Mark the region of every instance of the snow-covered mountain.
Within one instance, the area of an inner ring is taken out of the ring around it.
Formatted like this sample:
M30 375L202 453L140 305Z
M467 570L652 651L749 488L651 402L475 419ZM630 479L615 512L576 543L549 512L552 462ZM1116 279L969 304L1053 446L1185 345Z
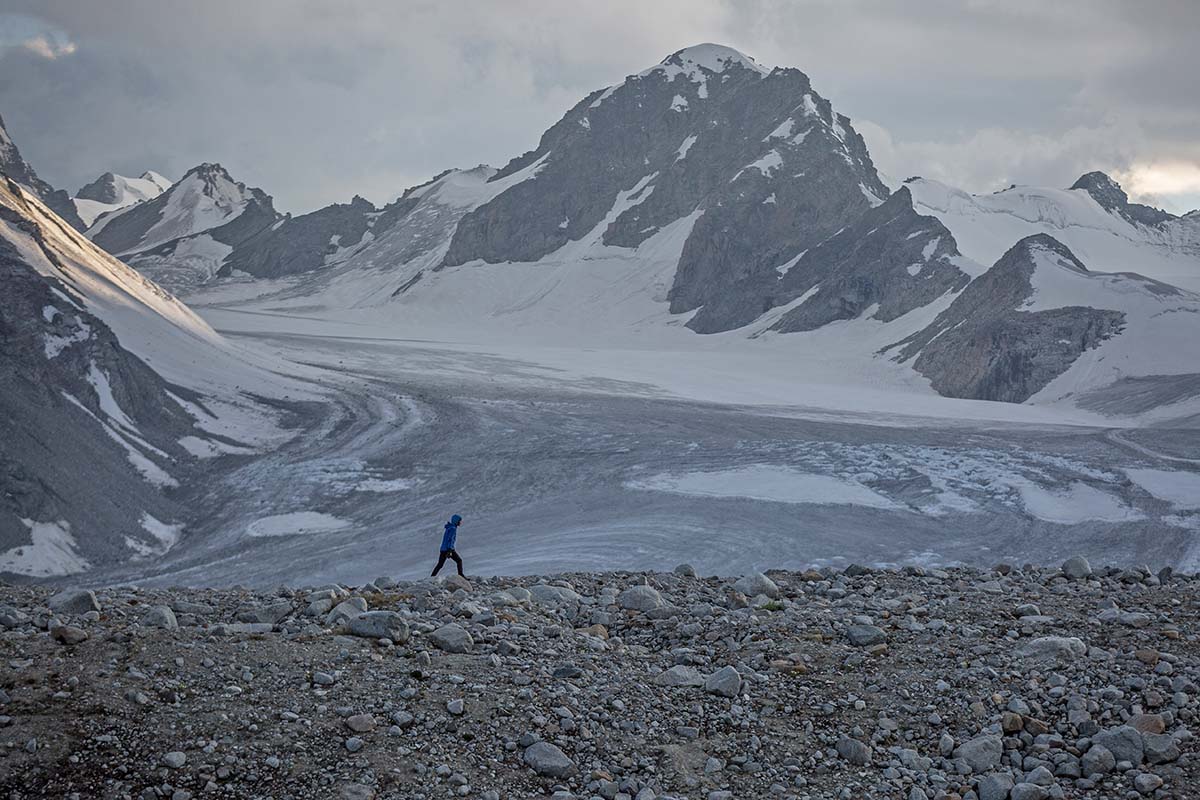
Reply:
M1039 395L1048 402L1082 392L1088 405L1098 407L1125 390L1124 382L1136 382L1145 408L1181 399L1180 376L1198 382L1185 371L1197 366L1187 354L1194 350L1200 323L1200 296L1134 273L1101 273L1089 271L1065 245L1047 234L1036 234L1018 241L992 268L968 285L932 323L900 344L897 358L912 359L914 368L930 379L935 389L946 396L1020 402Z
M25 161L0 118L0 172L7 176L33 193L52 210L77 229L82 230L86 227L77 213L73 202L66 191L55 189L39 177L31 165Z
M95 246L10 177L0 176L0 281L5 286L0 311L0 467L5 491L0 494L0 573L36 576L71 574L102 564L162 554L182 534L182 509L171 497L197 471L200 458L223 452L241 452L275 434L267 414L244 394L282 395L296 390L290 379L271 373L271 364L230 344L175 298Z
M1141 278L1089 276L1087 300L1064 314L1034 316L1038 336L1063 333L1032 354L1013 332L1026 331L1024 278L1006 287L1014 262L1033 263L1028 247L1008 252L1032 234L1049 234L1042 249L1064 249L1095 273L1140 273L1156 281L1192 289L1200 279L1200 216L1176 217L1132 203L1106 175L1090 173L1068 191L1016 187L990 196L973 196L930 181L912 178L893 193L880 180L862 139L798 69L762 67L735 49L700 44L582 99L542 136L538 146L498 169L451 170L378 210L362 199L263 226L225 251L210 246L205 256L220 256L216 275L273 279L245 292L274 313L294 308L333 319L372 314L380 323L428 331L452 318L455 332L609 345L618 339L642 346L701 347L697 333L736 339L774 339L802 353L835 342L851 373L859 362L897 357L933 390L954 396L1040 402L1066 397L1081 401L1114 382L1188 374L1196 369L1175 348L1181 330L1200 330L1200 315L1146 316L1147 294L1189 307L1191 295L1149 291ZM142 244L132 263L163 276L187 271L189 249L166 248L149 263ZM988 331L971 323L973 303L987 312ZM1163 358L1113 357L1162 350Z
M101 216L87 231L88 237L105 250L120 257L153 279L166 278L165 285L176 288L207 281L219 268L224 258L238 245L283 219L274 209L272 199L261 190L235 181L221 165L204 163L188 171L183 178L153 199Z
M172 185L172 181L153 171L146 171L138 178L131 178L107 172L80 189L76 194L74 200L75 206L85 225L91 227L100 216L157 197Z
M1200 291L1200 214L1194 212L1180 218L1143 205L1131 204L1118 184L1104 173L1094 172L1082 176L1069 190L1018 185L992 194L974 195L932 180L915 178L905 181L918 211L938 218L952 233L964 255L987 265L999 259L1017 240L1039 233L1049 234L1069 247L1091 269L1108 272L1135 272L1194 291Z

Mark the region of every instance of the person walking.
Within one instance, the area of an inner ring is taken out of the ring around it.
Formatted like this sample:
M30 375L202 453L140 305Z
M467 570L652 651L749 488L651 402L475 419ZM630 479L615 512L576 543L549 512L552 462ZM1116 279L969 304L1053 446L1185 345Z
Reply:
M455 513L444 527L444 532L441 543L439 559L430 577L435 577L443 566L448 558L456 563L457 571L460 576L464 575L462 561L455 548L458 527L462 521L462 517Z

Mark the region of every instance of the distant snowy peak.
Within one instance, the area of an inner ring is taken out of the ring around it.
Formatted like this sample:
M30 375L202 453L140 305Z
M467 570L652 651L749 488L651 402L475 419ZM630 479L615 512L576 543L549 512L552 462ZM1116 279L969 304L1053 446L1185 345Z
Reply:
M0 117L0 173L6 175L33 193L53 211L78 230L83 230L86 226L77 213L73 201L65 190L57 190L39 177L34 169L21 155L15 143L5 127L4 121Z
M963 255L983 264L994 263L1019 240L1037 233L1048 234L1064 244L1093 270L1104 272L1134 272L1193 291L1200 291L1200 214L1177 217L1129 202L1117 183L1102 173L1088 173L1070 189L1028 186L1014 186L996 193L975 195L930 179L914 178L905 181L918 212L937 217L953 234Z
M175 289L206 280L214 274L232 249L283 218L274 210L272 198L262 191L235 180L219 163L205 163L191 169L176 183L154 198L100 217L87 232L90 239L109 252L121 256L157 281Z
M171 186L172 182L155 172L147 171L138 178L131 178L110 172L106 172L94 181L81 188L75 195L75 204L80 216L89 227L103 214L115 211L157 197Z
M1127 195L1117 182L1103 172L1093 171L1080 177L1069 189L1085 191L1097 201L1104 208L1119 214L1133 222L1155 227L1176 217L1166 212L1146 205L1129 203Z
M771 70L760 65L750 57L731 47L710 43L704 43L676 51L650 70L660 70L666 72L669 78L676 74L683 73L692 81L705 80L705 73L720 74L728 69L738 67L755 71L763 75L769 74Z

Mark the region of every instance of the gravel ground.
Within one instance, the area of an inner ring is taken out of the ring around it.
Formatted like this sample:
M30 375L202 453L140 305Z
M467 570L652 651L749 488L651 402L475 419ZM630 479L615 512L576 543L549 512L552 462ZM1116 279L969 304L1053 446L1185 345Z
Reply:
M700 578L684 565L670 573L581 573L525 578L449 579L271 590L122 588L95 590L0 586L0 788L8 798L534 798L741 800L767 797L1019 800L1054 798L1197 797L1200 769L1192 736L1200 693L1200 578L1134 569L1096 568L1077 558L1058 568L1017 567L883 570L864 568Z

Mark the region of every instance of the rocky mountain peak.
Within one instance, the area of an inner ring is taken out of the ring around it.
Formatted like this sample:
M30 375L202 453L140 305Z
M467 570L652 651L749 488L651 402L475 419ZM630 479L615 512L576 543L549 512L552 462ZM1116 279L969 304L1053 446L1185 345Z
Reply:
M1092 171L1081 176L1069 189L1086 191L1102 206L1109 209L1120 209L1128 203L1128 196L1115 180L1102 171Z
M78 199L92 200L97 202L110 204L118 202L120 198L117 176L111 172L105 172L95 180L79 189L74 197Z
M1102 207L1123 217L1132 222L1155 226L1174 218L1170 213L1146 205L1130 203L1127 194L1115 180L1102 171L1093 171L1083 175L1071 186L1069 190L1084 190Z
M9 177L35 194L43 203L76 229L83 230L85 226L75 209L74 203L66 191L56 189L38 176L33 167L25 161L5 126L4 121L0 117L0 172Z

